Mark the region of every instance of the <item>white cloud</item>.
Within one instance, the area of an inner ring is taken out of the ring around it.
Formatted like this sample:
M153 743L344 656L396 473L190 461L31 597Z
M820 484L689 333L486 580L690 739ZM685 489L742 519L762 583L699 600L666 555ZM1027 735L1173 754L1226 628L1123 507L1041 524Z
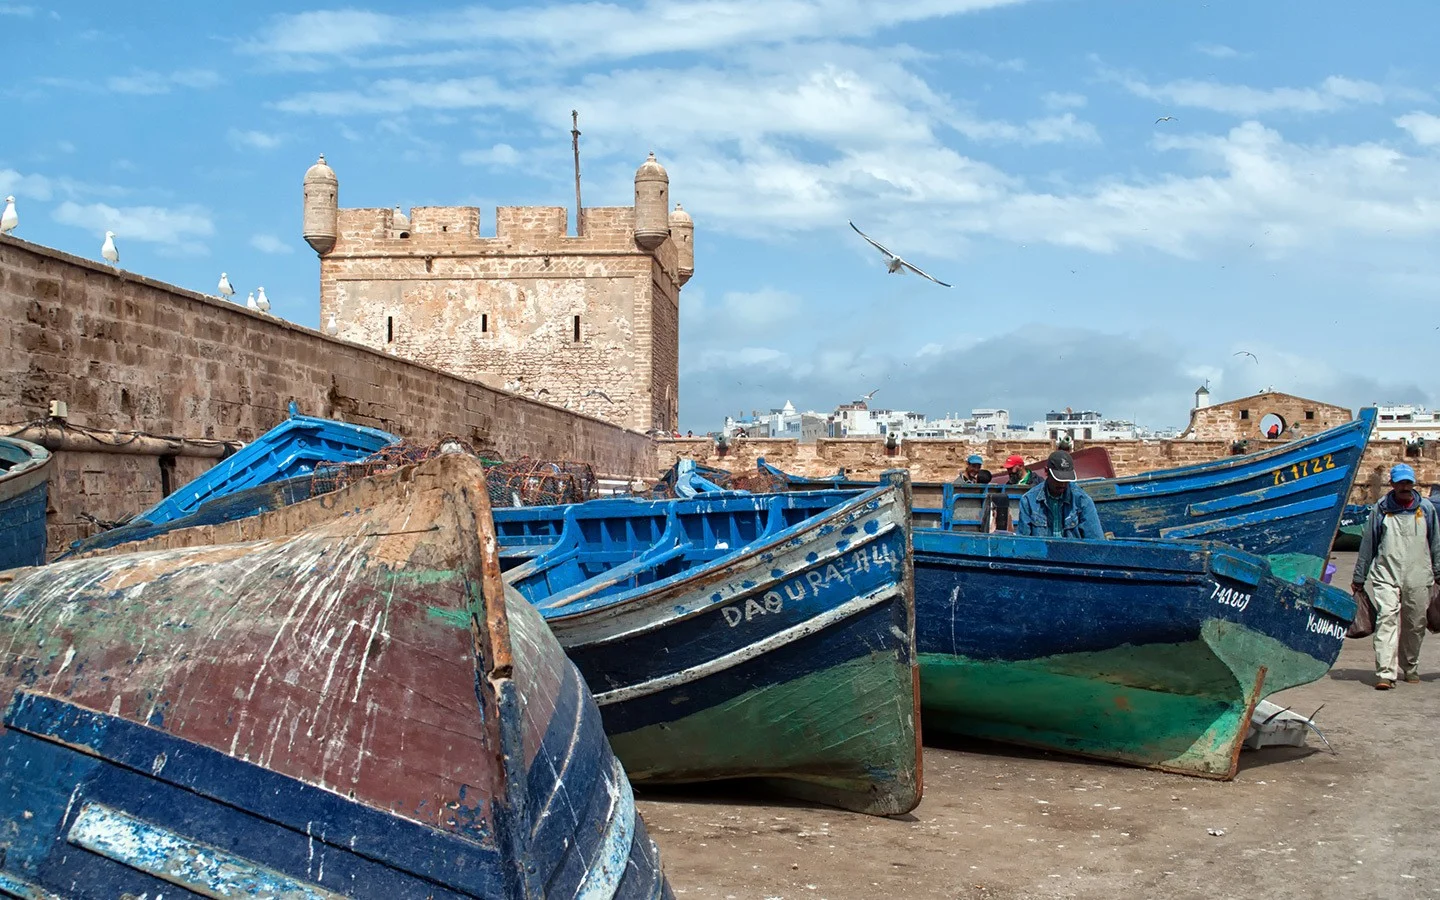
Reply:
M0 16L27 17L33 17L36 11L35 7L25 5L7 4L0 4Z
M197 205L188 205L172 208L151 206L115 207L101 203L83 205L66 200L51 213L54 220L60 223L86 229L98 235L109 229L117 234L117 242L136 241L158 244L182 253L205 253L207 249L199 239L213 235L214 227L209 211Z
M1227 59L1236 58L1242 55L1239 51L1226 45L1201 42L1197 42L1191 45L1195 51L1208 56L1219 59Z
M249 241L251 246L263 253L275 255L292 254L296 248L292 244L270 234L262 234L253 235Z
M1332 112L1357 105L1384 103L1387 90L1372 82L1331 75L1314 88L1277 87L1268 89L1193 79L1184 79L1153 85L1135 76L1110 73L1110 77L1136 96L1170 107L1190 107L1243 116L1253 116L1280 111L1308 113Z
M143 95L154 95L167 93L176 87L199 89L207 89L217 86L220 82L220 76L216 72L209 70L183 70L167 73L144 70L138 70L128 75L120 76L111 76L105 80L105 88L112 93ZM50 83L59 83L56 79Z
M243 130L232 127L227 133L227 138L231 144L238 148L265 151L277 148L284 142L284 138L280 135L254 130Z
M0 168L0 196L14 195L19 198L47 201L51 198L54 186L52 179L36 174L25 174L13 169Z
M292 96L275 104L276 108L286 112L341 116L360 114L389 114L418 110L455 110L512 105L515 99L493 79L486 77L421 82L400 78L375 81L364 90L310 92Z
M1084 107L1087 103L1087 98L1082 94L1071 92L1046 92L1041 98L1046 107L1053 110L1057 110Z
M1024 60L1019 58L997 59L986 54L968 51L955 51L946 55L966 64L977 67L994 69L998 71L1009 72L1025 72L1026 65Z
M1094 143L1100 140L1098 133L1092 124L1080 120L1072 113L1067 112L1061 115L1033 119L1020 124L1001 121L978 121L961 117L950 123L955 129L975 141L1006 142L1025 144L1082 143Z
M1418 144L1429 146L1440 144L1440 116L1417 111L1395 118L1395 124L1409 133Z
M522 155L511 145L504 143L498 143L486 149L465 151L460 154L460 161L467 165L482 165L500 168L507 168L516 166L522 160Z

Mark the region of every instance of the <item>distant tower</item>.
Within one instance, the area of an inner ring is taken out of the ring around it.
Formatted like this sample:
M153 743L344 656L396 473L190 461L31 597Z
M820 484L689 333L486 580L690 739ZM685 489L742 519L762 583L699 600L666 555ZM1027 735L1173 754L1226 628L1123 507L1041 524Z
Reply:
M693 242L694 224L690 215L677 203L674 210L670 215L669 224L671 235L676 245L677 255L678 283L683 286L694 275L694 251Z
M321 257L333 250L337 240L338 196L338 179L334 171L327 164L322 153L316 164L307 170L304 179L303 237Z
M1200 409L1208 407L1210 403L1209 397L1210 393L1207 386L1208 382L1197 389L1195 393L1195 400L1194 409Z
M670 235L668 193L669 179L666 171L651 152L645 162L640 166L635 175L634 230L635 242L645 249L653 250L661 246Z

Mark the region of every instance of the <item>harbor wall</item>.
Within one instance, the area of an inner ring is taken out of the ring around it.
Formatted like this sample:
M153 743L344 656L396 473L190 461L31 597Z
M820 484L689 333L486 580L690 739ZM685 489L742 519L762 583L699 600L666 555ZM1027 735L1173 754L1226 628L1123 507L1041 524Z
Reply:
M511 460L523 456L590 463L600 474L631 476L655 472L653 442L644 434L410 362L214 298L10 237L0 237L0 434L46 419L52 399L66 402L71 433L91 429L193 439L177 452L154 451L142 440L119 452L55 452L47 524L51 554L96 531L93 520L119 521L160 501L167 481L172 490L204 471L218 459L217 447L192 441L249 441L284 419L292 399L302 412L375 427L423 442L452 433Z

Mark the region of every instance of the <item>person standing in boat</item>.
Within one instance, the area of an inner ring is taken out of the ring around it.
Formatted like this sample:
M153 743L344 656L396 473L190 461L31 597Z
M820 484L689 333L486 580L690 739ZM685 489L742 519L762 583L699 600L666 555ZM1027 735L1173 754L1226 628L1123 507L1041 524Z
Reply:
M978 479L983 465L983 458L977 454L972 454L967 459L965 468L958 476L955 483L968 484L974 484L979 483Z
M1015 486L1033 487L1040 480L1026 466L1023 457L1017 454L1013 454L1005 460L1004 467L1009 477L1008 484Z
M1016 534L1021 535L1072 538L1088 540L1103 540L1105 536L1094 502L1076 483L1077 478L1072 457L1067 451L1057 450L1048 457L1045 480L1029 490L1020 500Z
M1440 526L1435 505L1415 492L1415 474L1412 466L1402 463L1390 468L1391 489L1371 510L1363 531L1351 589L1357 597L1369 597L1376 611L1374 642L1376 658L1376 690L1390 690L1400 676L1408 683L1418 683L1419 653L1426 626L1426 613L1433 584L1440 580Z

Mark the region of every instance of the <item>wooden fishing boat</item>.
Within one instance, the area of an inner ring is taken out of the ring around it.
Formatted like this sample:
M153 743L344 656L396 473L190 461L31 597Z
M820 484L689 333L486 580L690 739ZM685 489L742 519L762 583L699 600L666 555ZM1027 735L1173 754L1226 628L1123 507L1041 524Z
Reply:
M956 733L1211 778L1232 778L1255 704L1268 694L1321 678L1336 660L1356 606L1347 593L1309 578L1294 582L1278 575L1260 557L1213 543L1170 541L1081 541L920 529L914 532L917 620L925 725L928 731Z
M873 814L904 814L921 799L921 767L915 663L913 590L906 482L901 480L860 494L729 495L685 501L600 501L563 507L497 511L500 536L543 537L547 517L557 538L528 560L507 572L506 579L539 608L596 696L612 745L636 783L681 783L755 777L794 797Z
M0 894L25 898L82 897L650 898L671 896L622 769L607 747L596 705L537 612L501 581L481 464L455 454L375 478L279 512L155 539L182 549L102 554L9 573L0 587L0 707L9 706L0 733Z
M1333 544L1333 549L1343 551L1354 551L1359 549L1364 528L1371 510L1370 506L1362 504L1350 504L1345 506L1339 521L1339 525Z
M1253 453L1182 467L1117 478L1079 481L1094 501L1106 533L1113 538L1157 538L1214 540L1263 556L1276 574L1286 578L1321 577L1346 499L1358 471L1376 415L1375 408L1365 408L1349 423ZM974 531L990 520L998 498L1003 497L1011 510L1016 510L1021 487L932 483L915 485L915 526ZM792 477L760 460L761 471L799 490L812 489L817 480ZM824 487L863 488L867 483L824 481Z
M52 466L52 457L46 449L38 445L17 439L0 437L0 527L0 570L24 566L36 566L45 563L47 548L46 517L49 478Z

